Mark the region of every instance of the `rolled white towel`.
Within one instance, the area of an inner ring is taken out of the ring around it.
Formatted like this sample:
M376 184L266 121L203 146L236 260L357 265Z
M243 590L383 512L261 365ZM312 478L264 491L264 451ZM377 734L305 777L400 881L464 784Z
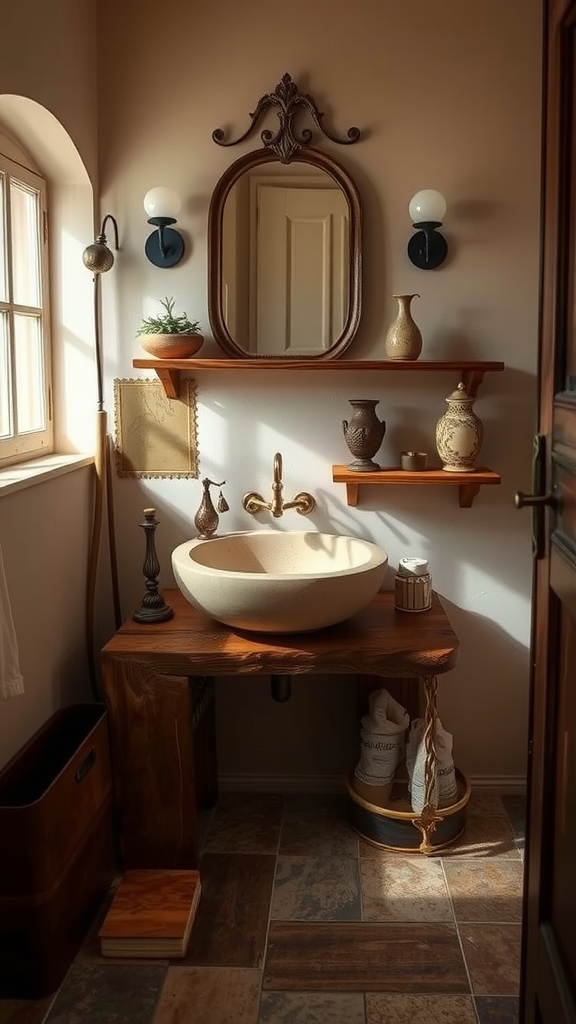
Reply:
M405 708L391 696L391 694L384 688L370 692L369 701L369 713L365 727L377 732L390 733L404 732L409 726L409 715Z
M434 737L436 757L436 770L430 803L435 807L445 807L455 802L457 798L457 786L454 763L452 755L453 736L444 729L441 722L437 719ZM420 718L412 722L406 750L406 763L409 779L409 789L413 811L420 813L423 809L425 797L425 764L426 754L424 738L425 721Z
M361 748L360 759L355 769L355 777L371 785L384 786L392 783L395 771L404 749L405 732L409 724L409 713L384 689L371 692L369 700L370 712L361 719Z

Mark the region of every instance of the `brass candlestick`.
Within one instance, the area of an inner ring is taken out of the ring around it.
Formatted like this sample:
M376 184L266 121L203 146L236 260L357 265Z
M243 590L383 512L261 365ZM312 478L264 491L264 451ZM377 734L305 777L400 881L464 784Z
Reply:
M165 621L173 617L174 613L172 608L166 604L163 597L159 592L159 585L157 579L160 569L155 546L155 532L158 522L155 518L155 509L143 509L145 520L139 524L145 531L146 543L146 549L143 567L143 572L146 578L146 586L147 592L144 596L140 608L133 613L133 620L142 623L153 623Z

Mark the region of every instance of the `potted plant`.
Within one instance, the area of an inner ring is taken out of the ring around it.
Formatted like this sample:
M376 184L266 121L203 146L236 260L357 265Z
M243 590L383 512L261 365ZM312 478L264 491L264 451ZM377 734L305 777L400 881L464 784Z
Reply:
M156 316L150 316L142 320L141 325L137 333L142 346L148 353L158 358L170 359L177 359L190 357L200 349L204 339L199 327L199 321L191 321L185 312L178 314L174 313L175 301L172 296L159 300L164 312Z

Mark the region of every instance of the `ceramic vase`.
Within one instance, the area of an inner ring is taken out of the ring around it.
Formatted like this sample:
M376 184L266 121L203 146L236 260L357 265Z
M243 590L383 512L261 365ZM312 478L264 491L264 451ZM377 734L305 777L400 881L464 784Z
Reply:
M349 420L342 420L343 432L347 446L355 459L347 468L356 472L371 472L378 471L381 467L372 460L383 440L386 429L385 421L379 421L374 408L379 404L378 400L357 399L349 401L353 411Z
M472 472L475 468L476 459L481 447L483 436L483 424L473 411L474 398L467 394L465 386L461 381L456 389L446 399L448 409L436 424L436 447L445 471L450 472Z
M411 305L413 298L420 297L417 293L409 295L393 295L398 303L398 310L396 318L389 328L385 339L385 351L388 358L392 360L416 360L420 355L422 348L422 335L412 316Z

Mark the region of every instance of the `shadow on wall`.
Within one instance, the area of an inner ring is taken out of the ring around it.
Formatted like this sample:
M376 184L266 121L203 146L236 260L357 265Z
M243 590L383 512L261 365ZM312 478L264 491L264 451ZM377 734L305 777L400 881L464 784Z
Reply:
M528 694L530 683L530 667L527 647L508 634L486 616L459 607L444 597L441 602L460 641L460 653L455 671L439 678L438 701L440 719L446 712L446 728L453 720L474 722L474 728L467 730L466 748L459 746L457 753L462 766L473 775L477 764L485 762L487 749L491 750L494 761L492 772L494 776L517 775L517 750L526 748L528 731ZM487 652L489 656L480 657L479 652ZM455 746L458 739L455 732Z

